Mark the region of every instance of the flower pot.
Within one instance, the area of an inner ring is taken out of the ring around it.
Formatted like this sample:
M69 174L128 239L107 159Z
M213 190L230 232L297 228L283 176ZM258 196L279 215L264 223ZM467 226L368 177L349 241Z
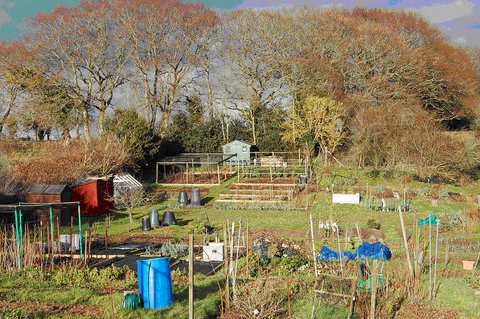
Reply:
M475 262L473 261L464 261L466 260L462 261L463 265L463 269L466 270L471 270L469 271L473 270Z

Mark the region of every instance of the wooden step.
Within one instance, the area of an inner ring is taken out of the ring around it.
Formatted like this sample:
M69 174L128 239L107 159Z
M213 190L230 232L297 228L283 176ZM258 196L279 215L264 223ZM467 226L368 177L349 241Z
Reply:
M216 202L229 203L253 203L257 204L270 203L288 203L288 201L274 200L243 200L217 199Z

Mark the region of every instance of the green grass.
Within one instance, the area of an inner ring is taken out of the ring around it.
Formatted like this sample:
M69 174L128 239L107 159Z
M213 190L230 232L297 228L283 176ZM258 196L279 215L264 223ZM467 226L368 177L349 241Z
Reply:
M449 278L443 279L439 282L440 288L435 303L448 307L453 308L460 312L462 318L480 318L480 305L479 296L475 294L475 290L467 285L462 278Z
M337 306L335 306L317 301L315 304L315 319L342 319L347 318L349 314L347 309ZM311 318L313 305L313 298L304 297L299 299L292 303L292 313L294 316L294 318Z

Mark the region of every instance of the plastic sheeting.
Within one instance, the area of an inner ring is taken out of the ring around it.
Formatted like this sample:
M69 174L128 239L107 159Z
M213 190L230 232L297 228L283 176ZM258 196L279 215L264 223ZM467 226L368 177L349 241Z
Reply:
M425 219L426 220L419 219L418 222L418 226L429 225L429 224L434 225L438 224L437 223L437 216L433 214L429 214Z
M340 257L340 256L339 252L334 251L325 246L322 246L320 253L317 257L317 260L326 261L338 261ZM356 255L351 252L347 251L341 253L342 255L342 260L354 260Z
M391 257L391 253L390 249L386 246L378 242L372 244L364 242L357 248L356 255L359 260L371 259L374 260L389 260Z
M354 260L357 256L358 260L361 260L369 259L374 260L381 260L388 261L391 257L391 253L390 249L386 246L378 242L371 244L364 241L357 249L354 253L348 251L342 252L342 260L346 261L349 260ZM326 261L339 261L339 253L323 245L317 258L317 260Z

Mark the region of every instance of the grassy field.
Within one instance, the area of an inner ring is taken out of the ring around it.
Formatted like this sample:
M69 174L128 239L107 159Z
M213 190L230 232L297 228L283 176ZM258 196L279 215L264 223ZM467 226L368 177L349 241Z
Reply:
M309 216L313 215L316 224L320 221L335 220L341 229L350 229L354 233L356 224L360 228L368 228L369 220L375 220L381 224L380 229L384 234L384 243L392 249L393 259L385 265L385 271L405 268L403 243L398 212L369 211L362 205L331 205L329 192L324 184L318 192L309 194L310 209L305 210L279 211L219 210L208 206L201 208L176 208L176 199L168 200L139 208L134 211L134 223L130 224L126 213L120 211L112 214L109 236L111 242L138 241L163 241L170 239L179 242L185 240L188 234L192 232L196 224L207 219L214 229L211 239L217 234L221 238L226 221L237 223L241 221L249 226L251 239L262 235L280 240L292 240L310 245ZM186 318L186 309L188 302L186 282L174 280L174 306L159 313L140 309L132 313L121 309L122 290L136 287L135 279L130 285L120 285L111 291L87 285L59 284L53 280L29 280L27 275L18 274L0 276L0 304L12 318L23 311L24 303L37 305L33 312L39 317L68 318L111 317L114 312L116 318ZM466 219L466 213L476 205L476 194L480 192L480 184L456 185L435 185L405 180L401 177L389 179L381 174L374 177L360 170L354 177L372 190L390 188L400 192L405 186L411 193L411 204L416 210L405 214L407 234L412 235L417 218L424 218L430 213L436 213L442 222L449 220L445 214L457 214L467 221L464 225L451 226L441 231L440 239L480 241L480 225ZM474 258L478 252L458 250L447 255L445 240L439 246L439 292L433 303L436 307L452 309L462 318L480 318L479 299L474 290L465 283L461 260ZM220 300L219 285L224 279L221 273L210 277L196 276L196 318L217 318ZM168 209L174 211L179 224L144 232L140 228L141 217L147 216L153 206L162 212ZM292 315L296 318L310 318L312 298L307 295L292 301ZM317 311L317 318L345 318L347 309L324 305ZM204 198L213 199L234 181L230 180L224 184L210 189ZM101 220L94 223L95 237L102 237L105 233L105 222ZM316 243L318 249L323 244L336 249L334 238L318 239ZM344 184L342 188L351 191L357 186ZM456 196L439 196L449 192L461 193ZM203 235L196 235L197 243L203 242ZM336 172L351 177L351 171ZM432 202L431 196L436 197L436 202Z

